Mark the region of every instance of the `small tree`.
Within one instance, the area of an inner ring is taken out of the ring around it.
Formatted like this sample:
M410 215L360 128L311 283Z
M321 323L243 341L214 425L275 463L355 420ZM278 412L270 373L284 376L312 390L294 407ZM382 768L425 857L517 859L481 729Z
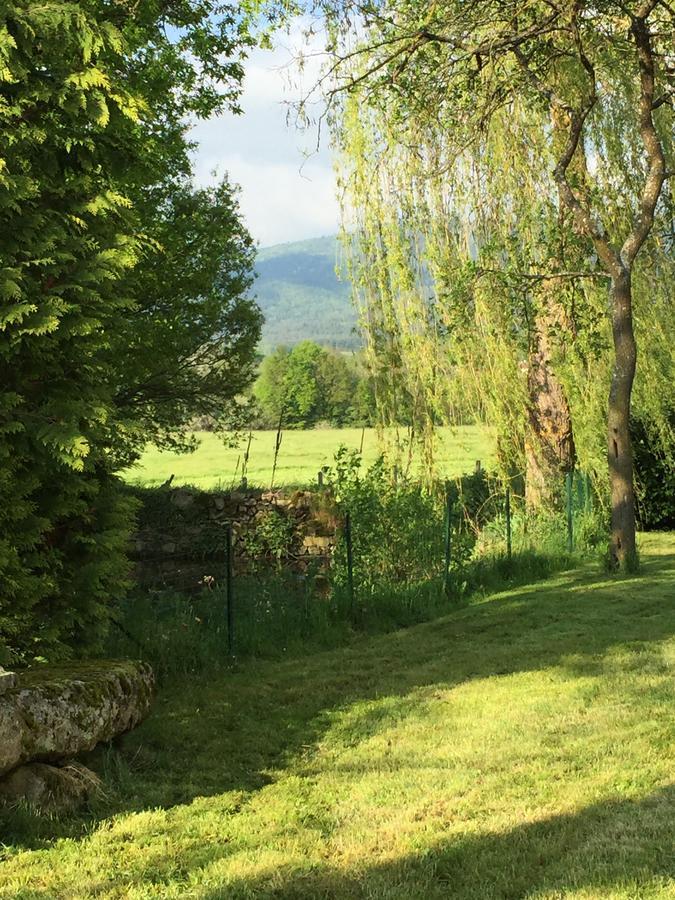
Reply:
M290 351L287 347L279 346L271 353L264 357L260 366L259 374L254 386L254 395L260 407L262 414L262 425L269 428L276 428L284 412L286 401L286 380Z
M326 351L320 360L317 373L320 389L323 399L319 413L319 418L327 421L335 427L342 427L353 422L355 418L355 405L357 391L360 379L355 367L341 354L334 351Z
M302 341L290 350L281 346L263 360L254 392L262 411L264 424L268 427L276 427L281 417L284 426L294 428L309 428L324 420L339 428L363 419L363 409L357 413L356 406L359 396L361 377L354 366L341 354L321 347L313 341Z
M320 379L320 366L326 354L325 350L312 341L307 340L299 343L293 348L289 356L285 379L285 395L284 422L289 426L303 428L311 427L321 418L322 408L325 400Z
M240 220L236 193L226 179L214 188L194 189L188 181L169 185L163 201L157 205L157 191L153 192L153 208L144 203L142 217L154 244L119 289L134 300L133 305L111 337L107 362L113 371L115 418L119 436L114 452L121 463L130 461L149 440L159 447L181 449L190 446L191 426L197 417L209 419L215 431L238 428L244 408L240 400L253 378L255 350L260 334L261 313L248 294L253 281L254 243Z

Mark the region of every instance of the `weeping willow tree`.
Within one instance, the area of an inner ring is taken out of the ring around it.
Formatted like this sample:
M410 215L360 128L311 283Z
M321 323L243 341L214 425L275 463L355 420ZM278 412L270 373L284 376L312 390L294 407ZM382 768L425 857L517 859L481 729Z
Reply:
M629 421L636 356L635 327L643 348L638 394L661 431L667 418L655 398L663 394L664 373L672 372L672 296L666 276L672 271L672 202L664 187L672 154L672 73L668 66L674 13L666 3L440 2L423 6L396 1L349 5L358 18L343 19L345 5L330 10L333 61L329 71L335 140L340 150L353 282L362 308L369 352L386 415L393 415L403 392L426 430L463 400L497 426L504 470L527 468L529 500L534 505L551 502L560 473L573 468L577 457L591 471L608 465L612 526L611 556L615 563L629 563L635 552L634 496Z
M387 117L365 116L358 98L350 97L342 112L346 213L353 215L347 231L352 235L352 280L357 287L372 365L387 379L382 386L383 412L391 421L400 415L401 376L419 420L419 431L428 435L434 422L468 417L484 419L497 426L501 463L506 474L527 470L528 499L534 507L555 501L559 473L572 469L575 459L570 410L563 387L554 372L555 331L571 326L568 272L545 278L536 273L550 263L552 207L530 166L514 167L512 115L453 166L447 166L449 148L436 128L419 128L405 145L396 144L400 133L390 131Z

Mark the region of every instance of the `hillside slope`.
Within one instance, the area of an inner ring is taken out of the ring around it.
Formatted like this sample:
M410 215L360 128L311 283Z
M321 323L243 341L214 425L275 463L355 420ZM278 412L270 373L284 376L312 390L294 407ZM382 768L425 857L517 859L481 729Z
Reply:
M265 352L281 344L291 346L305 339L311 339L323 345L343 349L355 349L361 344L355 331L356 315L350 300L350 287L348 282L339 280L335 272L338 255L338 243L334 235L305 241L281 244L259 250L256 262L257 277L253 290L265 317L262 339L262 348Z
M160 693L152 717L106 756L111 818L87 821L71 840L11 844L6 821L0 875L0 897L14 900L90 898L229 898L455 898L459 900L672 898L675 881L675 752L675 721L672 716L675 652L675 534L643 537L644 568L639 578L605 577L592 564L537 584L508 589L433 622L379 637L355 639L350 647L279 662L257 662L201 681L185 680Z

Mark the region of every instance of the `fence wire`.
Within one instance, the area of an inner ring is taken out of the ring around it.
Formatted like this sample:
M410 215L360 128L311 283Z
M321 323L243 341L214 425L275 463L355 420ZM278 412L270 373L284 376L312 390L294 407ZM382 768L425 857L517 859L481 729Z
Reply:
M529 522L521 504L515 505L509 491L490 491L470 511L450 485L441 502L428 507L428 516L401 526L406 513L405 505L378 519L358 508L347 510L333 551L298 560L271 559L245 560L233 558L230 526L223 527L223 541L216 553L186 560L162 559L139 561L136 572L136 587L114 611L109 653L147 658L161 675L232 665L245 656L279 657L310 644L329 647L348 639L354 631L382 631L429 619L464 601L474 587L547 575L555 559L578 543L577 529L594 508L589 478L578 473L566 483L564 510L550 521L552 546L543 554L541 528Z

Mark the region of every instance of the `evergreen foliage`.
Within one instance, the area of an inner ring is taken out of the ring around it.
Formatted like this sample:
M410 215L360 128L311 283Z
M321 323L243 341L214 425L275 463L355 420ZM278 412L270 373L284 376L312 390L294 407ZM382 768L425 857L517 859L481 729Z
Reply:
M65 638L76 643L93 638L102 624L101 606L122 590L126 573L121 552L130 508L114 490L114 477L106 457L110 419L110 390L98 357L110 324L123 315L131 301L117 290L117 283L138 259L143 246L130 215L129 202L119 189L125 163L123 139L139 121L138 99L127 93L111 70L121 57L123 38L111 22L99 22L76 4L14 4L6 14L0 34L2 71L0 204L3 210L0 361L2 397L0 570L2 574L2 632L9 644L30 653L43 653Z
M173 246L166 239L170 220L192 204L205 228L209 214L224 219L236 260L230 282L224 256L216 266L211 247L208 273L199 284L187 258L171 312L188 320L193 303L205 318L204 332L241 315L229 344L246 380L248 350L256 341L259 325L256 312L239 308L233 294L247 285L250 241L242 231L226 185L211 195L179 193L175 206L157 208L152 199L187 172L188 146L183 118L224 108L235 100L241 71L235 50L249 41L243 15L221 3L107 3L102 0L42 3L16 0L4 4L0 25L0 267L0 637L22 658L65 655L97 642L106 628L108 604L123 592L129 570L124 553L134 506L118 489L116 471L145 433L153 437L185 424L181 395L161 407L121 405L120 394L135 389L138 372L158 361L130 359L119 351L143 317L144 333L136 345L138 355L162 354L167 324L151 305L171 291L170 273L152 295L152 260L164 237L173 264L194 236L186 229L172 232ZM174 373L172 390L187 390L184 375ZM225 295L231 305L225 314L212 311ZM166 363L174 365L181 354L171 345ZM204 281L213 274L221 280L213 288ZM190 357L185 340L180 351Z

